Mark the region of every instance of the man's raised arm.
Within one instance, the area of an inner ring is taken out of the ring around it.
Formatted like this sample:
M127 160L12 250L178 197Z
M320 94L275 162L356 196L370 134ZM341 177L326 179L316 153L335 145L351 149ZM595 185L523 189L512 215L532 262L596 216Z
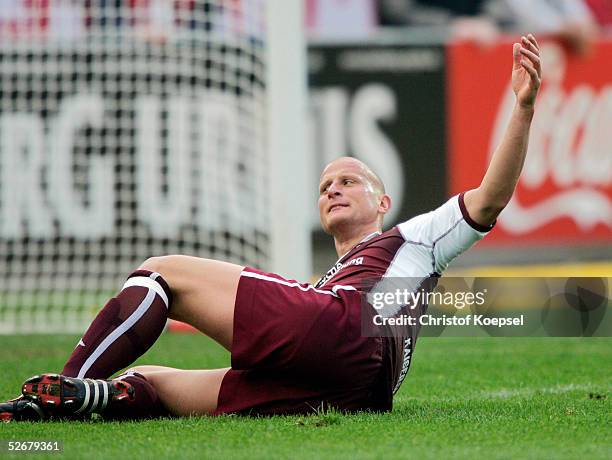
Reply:
M510 121L499 145L493 155L486 173L479 187L469 191L464 196L464 203L471 218L479 224L487 226L493 224L498 215L510 201L521 172L525 158L528 144L529 131L534 111L535 100L541 81L541 65L538 45L534 36L530 34L521 38L521 43L514 43L513 48L512 88L516 96L516 101ZM483 68L474 71L487 70Z

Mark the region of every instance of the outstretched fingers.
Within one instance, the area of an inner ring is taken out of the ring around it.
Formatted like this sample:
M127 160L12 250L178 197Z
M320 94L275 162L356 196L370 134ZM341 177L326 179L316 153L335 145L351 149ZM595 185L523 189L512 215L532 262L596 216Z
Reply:
M524 48L520 48L520 53L525 57L521 60L524 61L529 60L531 65L532 65L537 72L538 76L540 76L541 72L541 62L540 57L536 54Z
M539 86L540 82L540 77L538 72L532 63L525 59L522 59L520 63L523 68L528 72L536 86Z
M538 44L536 39L534 35L530 33L530 34L527 35L528 40L539 50L539 44Z
M521 42L524 47L528 49L537 54L539 54L539 46L535 38L532 34L528 34L527 36L522 36L521 38Z
M517 60L519 65L530 75L531 83L530 85L536 89L540 86L541 80L541 62L539 46L533 34L529 34L521 37L521 42L518 47L515 42L513 49L515 68L517 67ZM517 58L517 53L519 57Z
M519 51L522 55L526 57L532 62L534 67L538 70L538 74L540 74L541 68L541 64L539 48L537 42L535 38L531 33L527 36L523 36L521 39L521 43L522 45Z

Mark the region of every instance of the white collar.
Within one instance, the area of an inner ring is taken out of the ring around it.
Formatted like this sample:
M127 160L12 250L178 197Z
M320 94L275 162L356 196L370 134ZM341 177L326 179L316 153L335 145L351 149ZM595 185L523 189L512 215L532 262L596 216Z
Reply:
M376 231L368 235L363 238L358 244L361 244L367 241L368 241L376 236L378 236L382 234L382 232Z
M358 243L338 258L336 264L351 251L356 247L361 244L370 240L377 236L378 236L382 234L382 232L376 231L367 235Z

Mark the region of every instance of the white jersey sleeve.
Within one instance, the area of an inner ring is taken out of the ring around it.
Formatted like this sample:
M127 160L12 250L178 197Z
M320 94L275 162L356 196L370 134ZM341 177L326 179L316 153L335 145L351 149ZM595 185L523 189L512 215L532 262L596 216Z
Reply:
M419 245L429 253L434 271L441 274L452 260L485 236L493 227L483 226L473 221L468 213L463 200L463 193L453 197L440 207L428 213L417 216L398 225L398 229L406 241Z

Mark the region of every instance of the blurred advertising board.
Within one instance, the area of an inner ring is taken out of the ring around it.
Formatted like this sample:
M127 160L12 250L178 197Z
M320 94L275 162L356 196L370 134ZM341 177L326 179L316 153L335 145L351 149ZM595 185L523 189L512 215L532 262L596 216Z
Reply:
M545 41L541 44L543 60L543 82L536 106L526 163L512 202L500 216L495 230L482 244L600 244L612 241L612 41L598 43L592 54L586 57L569 56L557 43ZM514 96L510 88L511 42L504 42L486 49L463 43L452 44L447 47L448 173L450 194L478 186L492 153L500 140L514 103Z
M313 182L317 185L320 172L327 163L340 156L351 155L363 160L381 176L393 201L392 210L385 223L389 226L420 213L427 212L443 203L447 195L445 161L446 142L445 135L445 76L444 47L434 45L398 45L352 44L312 44L309 48L309 77L311 112L310 145L314 161ZM313 228L318 228L318 216L313 208Z

